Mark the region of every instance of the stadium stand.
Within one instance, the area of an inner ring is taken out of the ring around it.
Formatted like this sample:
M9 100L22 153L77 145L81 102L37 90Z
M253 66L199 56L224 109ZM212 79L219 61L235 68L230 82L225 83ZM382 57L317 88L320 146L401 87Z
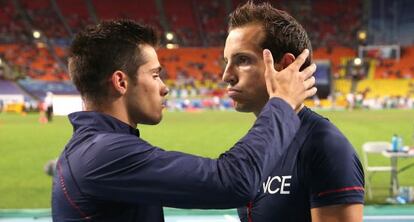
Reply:
M27 79L23 80L19 80L18 83L23 89L31 95L39 99L43 99L46 96L47 92L51 92L55 94L64 95L71 95L78 94L77 90L76 89L73 84L68 83L70 82L56 81L48 81L36 80Z
M10 44L0 45L0 53L3 55L7 62L17 74L16 76L19 78L25 76L36 79L49 80L68 80L68 75L61 68L50 54L44 44L32 45L34 44L26 44L23 43L19 44Z
M165 13L168 18L170 18L170 24L171 28L179 37L181 41L179 42L183 45L192 46L201 46L202 44L201 40L201 36L199 32L197 17L196 18L193 12L194 5L194 1L190 0L181 0L178 5L176 1L164 1Z
M0 95L24 95L23 91L17 86L15 82L11 81L4 80L0 80Z
M411 1L403 0L397 0L395 1L380 1L376 4L370 4L368 8L371 13L369 13L369 18L368 31L372 34L368 36L371 42L375 42L381 44L393 44L397 42L403 45L412 45L413 43L412 33L414 32L414 14L412 13L414 10L414 5Z
M223 52L223 48L182 48L174 50L162 49L158 50L160 62L164 66L167 71L167 79L173 79L191 76L198 80L203 80L209 79L216 80L221 78L222 71L223 67L220 62Z
M59 39L67 37L68 33L61 21L58 19L57 13L51 5L49 0L39 0L35 1L27 0L20 0L21 6L25 13L28 17L29 22L33 27L33 29L37 29L42 31L48 38L53 39Z
M1 112L3 108L7 111L19 112L23 111L24 104L25 98L29 97L27 95L15 82L11 81L4 80L0 80L0 101L1 105L0 110Z
M404 47L402 51L402 55L399 61L396 61L392 59L384 59L376 61L375 72L375 79L409 79L414 77L414 64L412 63L412 59L414 56L414 49L413 45L408 47Z
M362 19L362 1L354 0L346 1L346 8L341 4L337 4L342 1L319 0L321 1L311 1L311 10L306 11L311 14L306 15L305 19L299 21L304 25L304 27L309 31L313 45L317 48L320 47L328 47L345 46L353 48L356 47L357 42L355 37L357 32L361 27ZM320 16L314 16L316 15L322 15Z
M219 46L223 45L223 41L226 35L226 28L225 24L226 20L225 20L227 12L225 7L222 6L222 2L217 0L209 1L204 0L197 3L197 8L196 6L194 12L198 18L200 22L200 26L204 45L209 46Z
M0 42L6 43L23 42L29 41L28 40L27 36L23 34L25 30L23 24L22 19L17 13L14 6L11 1L0 1L0 8L3 10L0 10Z
M56 0L57 5L59 9L71 30L72 33L76 33L78 32L84 27L88 24L92 24L93 22L89 12L87 6L86 2L83 0L74 0L70 1L66 0Z
M197 96L204 93L211 95L223 95L224 86L220 80L223 69L222 53L226 32L226 15L245 0L210 1L206 0L153 1L136 0L138 1L118 0L116 4L108 0L0 0L0 57L3 63L9 67L13 74L3 76L4 68L0 78L17 80L26 78L32 81L48 81L52 84L69 80L66 65L67 49L72 35L87 25L103 19L126 18L137 20L155 26L162 34L171 31L176 36L171 42L178 44L179 49L167 49L162 47L158 50L160 61L165 68L165 79L171 89L195 91ZM351 93L357 94L363 92L366 98L376 98L377 96L400 97L412 96L412 79L414 75L414 66L411 61L414 55L414 48L408 40L401 47L401 55L399 59L388 59L372 58L363 60L366 66L364 75L360 76L356 84L349 66L358 55L358 40L355 33L369 25L368 30L381 36L375 28L382 24L388 27L389 23L383 21L389 13L393 19L400 19L403 27L413 30L410 25L414 18L407 10L414 7L413 4L398 0L398 7L401 11L401 16L389 12L383 14L373 13L367 18L364 10L370 9L376 12L380 4L365 5L363 0L348 0L345 5L343 0L330 1L326 0L293 2L285 0L270 0L273 5L292 14L307 29L314 48L314 60L330 60L333 83L332 95L345 104L346 96ZM361 44L372 44L389 43L382 38L369 35L368 41ZM39 30L43 36L39 39L33 39L32 30ZM37 99L40 94L34 90L28 89ZM386 2L384 6L390 7L397 3ZM400 37L407 40L409 35ZM27 84L19 82L24 88ZM401 31L401 36L406 32ZM164 37L162 43L166 43Z
M136 1L122 0L118 0L116 4L113 4L113 1L109 0L93 0L93 6L95 9L98 18L105 20L110 19L120 18L131 19L149 24L161 30L160 19L157 10L156 6L155 1L135 0ZM69 0L61 0L69 3L66 4L71 4Z

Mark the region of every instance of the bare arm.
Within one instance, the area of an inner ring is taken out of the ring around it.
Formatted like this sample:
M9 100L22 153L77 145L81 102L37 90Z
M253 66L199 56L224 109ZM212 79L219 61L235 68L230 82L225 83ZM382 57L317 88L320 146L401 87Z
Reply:
M315 208L311 209L311 212L312 222L327 222L325 221L334 222L362 222L363 220L363 205L361 204L343 204L341 205L337 205Z

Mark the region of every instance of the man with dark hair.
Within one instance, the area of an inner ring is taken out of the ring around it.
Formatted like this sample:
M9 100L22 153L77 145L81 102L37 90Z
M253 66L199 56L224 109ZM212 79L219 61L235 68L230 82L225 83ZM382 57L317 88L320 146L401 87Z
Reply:
M276 165L271 174L263 180L259 193L244 207L237 209L241 220L246 222L289 221L330 221L353 222L362 221L364 194L364 176L361 164L352 146L342 133L329 121L301 104L296 110L301 120L301 126L289 148L279 153ZM275 9L268 2L256 5L250 1L238 8L230 15L229 24L229 33L225 43L224 56L226 63L223 80L229 84L228 93L236 105L236 110L243 112L253 112L257 117L269 98L263 73L268 69L281 70L291 64L303 49L311 49L311 44L305 30L295 19L285 12ZM276 60L269 63L263 61L261 51L268 48ZM310 55L304 65L312 63Z
M264 71L268 85L268 100L250 131L228 151L215 160L177 152L169 152L151 145L139 137L139 132L136 128L137 124L156 124L161 121L164 98L169 91L159 76L161 69L155 50L158 39L151 28L129 21L107 21L88 28L77 35L72 43L69 60L69 72L84 101L86 111L69 114L69 118L74 128L73 135L58 159L53 182L52 201L52 215L54 221L122 221L159 222L164 221L162 206L189 208L232 208L244 205L256 195L261 183L275 166L278 161L278 153L283 153L292 140L300 124L299 120L294 110L305 98L315 94L313 73L316 67L311 66L300 72L299 70L308 55L307 49L287 68L280 72L270 69ZM265 50L264 57L270 59L271 54Z

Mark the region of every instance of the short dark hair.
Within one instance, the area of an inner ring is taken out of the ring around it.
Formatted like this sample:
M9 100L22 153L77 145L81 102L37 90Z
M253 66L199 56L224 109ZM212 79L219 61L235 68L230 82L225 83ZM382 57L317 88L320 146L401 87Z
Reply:
M302 68L309 66L312 60L311 56L312 54L312 48L311 43L305 30L295 19L286 12L272 7L272 5L266 2L256 5L251 0L242 5L240 6L230 14L228 26L230 31L233 29L256 23L262 25L265 36L260 45L263 49L267 48L271 51L275 61L279 61L285 53L291 53L296 57L305 49L310 49L310 54Z
M112 73L118 70L125 72L131 80L136 80L136 72L140 66L144 63L139 46L146 44L156 47L158 43L158 37L154 29L148 26L140 24L130 20L112 20L110 21L104 21L96 25L89 26L75 36L70 48L69 61L69 72L72 80L82 97L96 104L101 104L109 95L109 79Z

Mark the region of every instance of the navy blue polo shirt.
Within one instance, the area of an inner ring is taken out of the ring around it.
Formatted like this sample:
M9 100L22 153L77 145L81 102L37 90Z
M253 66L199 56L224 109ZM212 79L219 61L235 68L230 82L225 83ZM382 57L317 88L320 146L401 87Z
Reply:
M302 222L311 221L310 209L330 205L360 203L364 203L364 174L363 169L353 147L341 132L328 120L305 107L298 113L301 120L301 126L290 147L281 153L271 174L263 181L257 197L246 206L238 209L238 213L242 222L293 221Z
M285 153L300 126L299 118L284 100L274 98L268 102L248 133L228 151L220 155L219 159L211 159L177 152L169 151L153 146L141 138L137 130L113 117L97 112L81 112L70 114L69 118L74 128L74 133L57 162L57 172L54 178L52 196L52 213L53 221L121 221L164 222L162 206L186 208L234 208L245 205L250 200L255 197L262 182L276 166L281 157L279 153Z

